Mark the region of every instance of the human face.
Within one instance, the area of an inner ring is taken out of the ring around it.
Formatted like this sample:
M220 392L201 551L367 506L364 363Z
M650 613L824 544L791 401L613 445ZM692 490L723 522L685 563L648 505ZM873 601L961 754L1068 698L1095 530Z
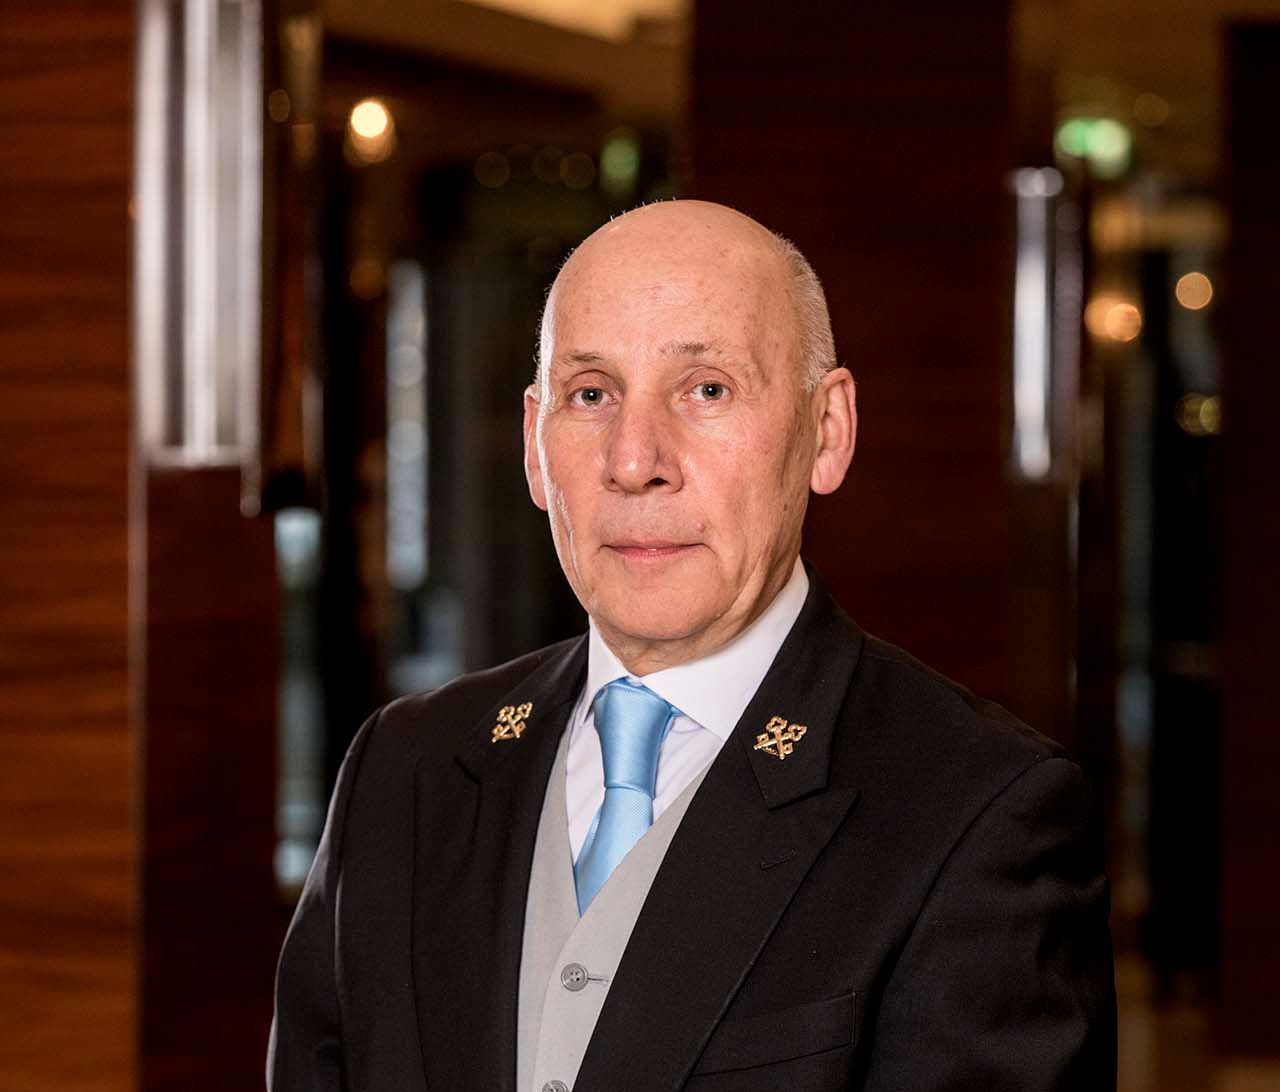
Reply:
M777 256L761 246L688 243L681 238L636 239L623 233L613 246L585 244L562 274L551 300L550 357L541 383L526 394L526 465L533 499L548 512L555 547L570 585L612 649L636 673L698 658L725 644L757 617L785 582L796 557L815 457L822 443L821 415L801 388L794 322Z

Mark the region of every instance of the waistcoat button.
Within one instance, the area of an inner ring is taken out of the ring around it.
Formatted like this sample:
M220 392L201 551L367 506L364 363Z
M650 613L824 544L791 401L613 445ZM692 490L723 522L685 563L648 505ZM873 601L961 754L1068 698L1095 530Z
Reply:
M569 991L576 992L581 990L586 986L588 979L587 969L579 963L571 963L563 967L560 978L562 986ZM559 1092L559 1090L553 1090L553 1092Z
M542 1087L541 1092L569 1092L569 1087L563 1082L559 1080L553 1080L545 1083Z

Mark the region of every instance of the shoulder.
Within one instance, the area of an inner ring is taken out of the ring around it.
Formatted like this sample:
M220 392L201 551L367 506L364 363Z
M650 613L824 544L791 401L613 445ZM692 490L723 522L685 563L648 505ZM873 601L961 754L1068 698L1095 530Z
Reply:
M371 758L398 763L411 762L425 750L453 749L487 717L493 716L503 699L549 662L565 657L582 638L573 638L537 650L491 668L465 674L436 689L402 696L380 707L365 725L353 748L361 745L366 752L363 763Z
M1086 786L1082 775L1061 745L1040 733L995 702L979 696L886 641L867 636L845 705L838 757L847 778L864 786L873 807L877 798L920 831L931 829L945 840L962 832L972 820L1028 774L1028 783L1069 781L1076 786Z
M902 649L879 638L867 636L859 667L864 701L870 704L882 703L903 731L911 726L913 736L936 737L936 743L950 750L958 746L980 745L1027 758L1064 756L1064 749L994 701L979 696L961 684L932 669Z

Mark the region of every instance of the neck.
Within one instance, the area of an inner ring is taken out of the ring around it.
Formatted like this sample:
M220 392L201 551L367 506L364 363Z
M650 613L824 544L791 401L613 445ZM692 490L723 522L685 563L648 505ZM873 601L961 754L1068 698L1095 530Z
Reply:
M596 626L604 642L631 675L640 677L707 657L729 644L759 619L774 601L792 575L795 558L773 576L745 613L738 614L731 610L700 631L683 637L667 639L646 639L623 633L597 619Z

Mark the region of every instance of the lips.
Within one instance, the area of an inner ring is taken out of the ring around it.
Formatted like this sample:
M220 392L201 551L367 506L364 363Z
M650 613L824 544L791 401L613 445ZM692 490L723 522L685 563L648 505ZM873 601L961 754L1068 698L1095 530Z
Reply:
M606 548L628 559L642 560L674 557L695 548L697 544L672 542L668 541L637 540L635 541L622 541L606 544Z

